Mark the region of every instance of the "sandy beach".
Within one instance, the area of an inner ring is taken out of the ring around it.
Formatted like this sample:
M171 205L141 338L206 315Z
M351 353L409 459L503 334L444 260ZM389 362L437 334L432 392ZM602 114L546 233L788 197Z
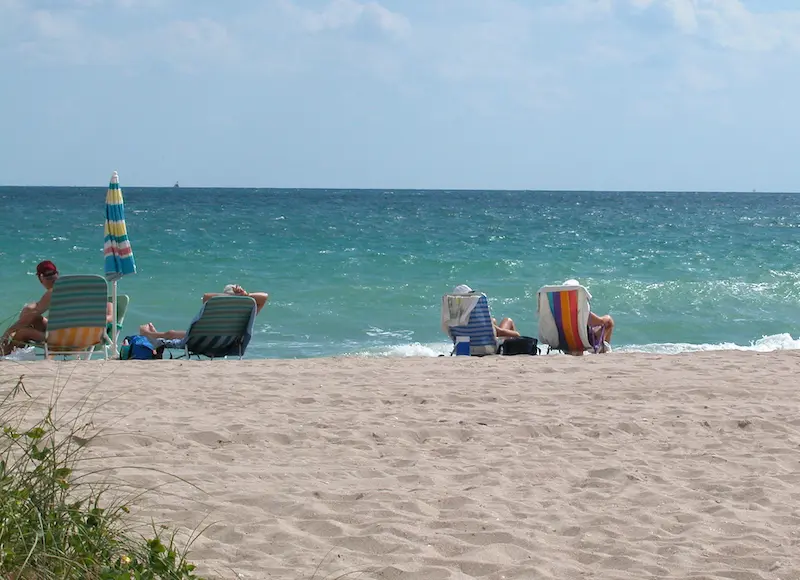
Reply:
M110 468L106 476L147 491L132 507L132 519L191 530L208 527L192 546L190 558L211 578L348 578L392 580L582 578L611 579L800 579L800 351L775 353L723 352L664 356L637 354L567 357L340 358L297 360L210 361L121 361L0 363L0 388L5 394L19 375L39 406L47 404L54 390L60 390L58 410L65 418L74 415L77 402L99 435L84 448L88 456Z

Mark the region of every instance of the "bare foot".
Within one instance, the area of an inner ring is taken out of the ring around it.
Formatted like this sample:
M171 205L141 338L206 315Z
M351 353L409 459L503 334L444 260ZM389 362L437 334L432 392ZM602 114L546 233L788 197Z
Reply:
M3 334L0 338L0 356L4 356L9 354L15 349L15 345L13 339L14 334L8 332Z
M157 332L153 324L152 323L148 323L140 326L139 329L141 335L151 334Z

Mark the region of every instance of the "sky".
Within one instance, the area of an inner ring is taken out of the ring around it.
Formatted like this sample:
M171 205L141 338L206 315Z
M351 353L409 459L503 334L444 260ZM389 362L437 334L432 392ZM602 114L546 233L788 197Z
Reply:
M0 0L0 185L105 185L115 169L124 186L264 187L298 188L757 191L800 191L800 2L794 0L173 0Z

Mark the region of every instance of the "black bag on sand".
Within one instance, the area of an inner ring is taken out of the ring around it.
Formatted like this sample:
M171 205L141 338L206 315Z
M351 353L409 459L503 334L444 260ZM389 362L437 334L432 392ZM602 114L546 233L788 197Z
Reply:
M502 342L498 348L498 353L502 355L518 355L520 354L535 355L539 354L538 347L538 340L535 338L523 336L516 338L507 338Z

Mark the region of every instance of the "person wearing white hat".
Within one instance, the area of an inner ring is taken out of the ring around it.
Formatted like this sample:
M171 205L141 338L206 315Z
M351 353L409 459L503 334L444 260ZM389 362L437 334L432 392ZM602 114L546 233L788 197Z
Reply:
M496 335L499 337L505 337L512 338L521 336L520 332L517 331L514 321L510 318L505 318L498 324L495 318L492 318L492 322L494 326ZM469 294L475 292L467 284L461 284L453 288L451 294Z
M590 310L588 320L589 331L596 336L605 328L603 336L605 350L610 350L611 346L611 338L614 328L614 319L609 315L598 316ZM567 279L562 286L580 286L579 280L574 279ZM592 295L586 290L589 300L592 300Z

